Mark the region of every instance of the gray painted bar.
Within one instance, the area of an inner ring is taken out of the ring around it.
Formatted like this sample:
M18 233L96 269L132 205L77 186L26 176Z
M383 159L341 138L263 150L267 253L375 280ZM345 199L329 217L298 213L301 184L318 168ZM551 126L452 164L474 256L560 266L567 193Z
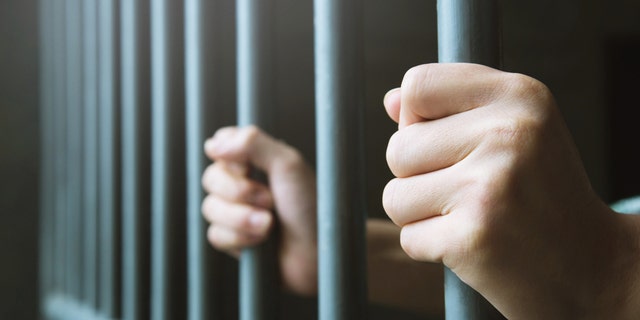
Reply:
M98 89L99 119L99 190L99 255L98 259L99 267L99 311L107 317L114 318L119 316L118 245L119 189L119 164L120 154L119 150L118 99L118 80L117 19L117 1L107 0L98 0L98 64L99 84Z
M188 261L188 319L207 319L207 307L216 301L207 301L206 290L208 286L205 255L206 245L206 233L205 224L200 213L200 209L204 194L201 185L201 175L204 170L204 162L202 149L205 135L202 122L209 119L204 117L203 92L203 81L201 73L203 36L202 23L203 14L202 1L198 0L185 0L185 87L186 109L187 177Z
M219 93L221 84L215 81L220 65L216 59L219 46L219 34L230 30L222 30L215 23L219 17L216 6L221 1L185 0L185 77L186 119L187 203L187 224L188 298L187 311L189 320L222 319L224 315L223 310L224 289L221 282L223 262L220 252L215 251L208 245L206 233L207 225L201 214L201 206L204 196L204 192L201 182L202 174L210 161L205 156L203 152L204 141L214 130L222 125L222 113L216 97Z
M150 255L148 250L150 243L149 230L150 208L150 95L149 2L141 0L121 1L120 14L121 68L121 104L122 120L121 125L122 165L122 319L126 320L149 319L149 281Z
M438 0L438 46L440 62L466 62L482 64L493 67L500 67L500 47L499 10L497 0ZM450 270L445 268L445 306L447 319L467 319L471 320L494 319L502 319L501 315L479 294L465 284Z
M169 0L152 0L150 5L151 21L151 160L151 318L159 320L185 318L184 309L186 295L183 291L186 280L182 276L184 272L184 219L185 204L184 131L184 92L183 31L184 6L183 1Z
M365 220L364 181L363 92L362 5L362 1L314 0L315 40L316 120L318 195L319 320L361 319L366 318Z
M83 5L83 11L82 15L83 21L82 29L83 33L83 84L84 126L83 130L84 156L83 174L84 182L84 197L82 214L84 218L83 237L83 276L82 281L84 302L88 307L97 308L98 304L97 284L98 230L98 134L98 108L97 37L97 5L96 0L84 0Z
M54 264L55 268L54 273L54 283L57 291L62 294L67 293L66 282L66 242L65 244L67 224L66 215L67 208L66 197L67 190L66 171L66 138L65 130L66 122L66 83L65 70L66 60L65 55L66 49L65 44L66 40L65 23L65 0L57 0L55 5L54 22L54 45L53 49L54 53L54 78L53 82L55 106L54 127L55 134L54 139L54 144L56 152L54 157L55 167L54 179L55 197L55 243Z
M273 93L272 53L273 5L272 1L262 0L237 0L237 87L238 121L239 126L256 125L269 133L271 127L270 113L273 109ZM239 311L241 320L263 320L276 318L276 298L278 291L276 284L277 257L272 236L267 242L255 247L244 249L241 254L239 269Z
M80 222L81 218L80 214L82 191L81 179L82 167L81 153L82 147L82 132L81 128L82 120L81 96L82 84L81 64L80 3L76 0L66 0L66 15L65 24L67 37L66 42L66 97L67 119L66 127L67 161L66 179L67 183L67 220L66 245L67 275L66 279L67 293L77 299L81 299L81 290L80 281L81 277L80 262L81 252L80 248L81 240L80 234L81 228Z

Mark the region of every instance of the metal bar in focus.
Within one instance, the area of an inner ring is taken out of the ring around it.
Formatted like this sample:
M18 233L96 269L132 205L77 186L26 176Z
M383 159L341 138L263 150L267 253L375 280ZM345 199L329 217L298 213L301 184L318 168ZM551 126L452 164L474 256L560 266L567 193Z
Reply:
M81 77L78 62L80 58L80 43L78 3L74 0L67 0L65 8L66 12L65 26L66 30L66 78L66 101L67 117L66 130L67 156L66 161L67 197L66 224L67 222L66 243L67 276L66 280L67 294L79 300L81 294L79 277L80 273L79 261L80 231L80 210L82 189L80 184L81 160L81 133L80 127L81 106L80 95Z
M118 102L118 78L117 22L118 2L110 0L98 0L98 63L99 85L98 89L99 117L99 193L99 249L99 309L104 316L110 318L115 318L119 316L119 276L118 245L119 241L118 232L120 188L119 177L119 143Z
M149 319L150 283L149 279L150 259L149 248L150 190L150 88L149 7L149 2L141 0L121 1L120 14L121 68L121 106L122 118L121 122L122 170L122 314L123 320Z
M236 4L237 46L237 87L238 121L239 126L255 125L268 132L271 128L270 113L273 109L273 103L272 40L273 21L271 20L274 5L273 1L261 0L238 0ZM277 260L273 235L266 242L255 247L245 249L241 252L239 271L239 311L241 320L251 320L276 319L276 298L278 290L276 284Z
M213 113L218 101L214 101L219 85L214 80L218 65L211 66L217 54L215 48L218 33L223 32L214 26L217 1L185 0L185 79L186 117L187 204L188 294L187 315L190 320L223 319L223 289L219 280L222 275L222 257L220 253L211 249L208 244L206 235L207 225L201 214L201 207L204 197L201 176L209 162L203 152L204 141L213 130L221 126L222 115L220 111Z
M494 67L500 67L500 45L499 10L497 0L438 0L437 4L438 18L438 46L440 62L463 62L476 63ZM503 319L502 315L478 293L464 283L449 269L445 267L445 306L447 319L467 319L472 320L495 319Z
M364 195L364 171L363 102L362 5L362 1L314 0L315 42L315 77L318 196L319 320L366 319L366 305L365 225L366 213Z
M98 242L98 226L97 222L98 216L98 107L97 39L97 5L96 0L84 0L83 5L83 60L84 84L83 88L84 120L84 167L84 195L83 210L84 224L83 231L84 235L82 244L84 252L83 271L83 296L86 306L92 308L98 308L97 298Z
M186 302L184 290L186 280L182 277L184 269L184 220L185 200L184 189L185 183L184 152L184 93L183 30L184 6L183 1L169 0L152 0L150 6L151 18L151 133L151 154L152 158L151 187L151 318L157 320L186 318L184 308Z

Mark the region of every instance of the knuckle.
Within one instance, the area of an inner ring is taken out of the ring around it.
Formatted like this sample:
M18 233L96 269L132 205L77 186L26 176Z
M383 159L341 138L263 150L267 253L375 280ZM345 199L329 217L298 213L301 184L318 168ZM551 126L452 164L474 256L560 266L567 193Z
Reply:
M434 64L425 64L421 65L415 66L409 69L404 75L402 83L403 88L406 84L410 88L414 88L429 81L432 77L432 75L436 65Z
M501 145L506 148L512 148L519 149L524 146L526 146L530 139L535 136L535 132L541 128L542 124L541 122L531 118L525 117L503 117L499 118L496 118L488 124L487 128L485 131L486 141L491 141L499 146Z
M237 182L234 192L234 194L233 199L247 202L254 198L256 192L255 188L256 189L252 183L244 179Z
M201 207L201 211L204 218L211 223L216 222L217 219L216 214L217 210L218 212L218 202L216 198L212 196L206 196L202 202Z
M425 64L410 68L405 74L402 81L402 97L404 105L414 105L420 97L426 95L430 91L426 90L431 87L431 84L436 76L435 74L437 70L436 64Z
M547 102L551 102L553 98L550 91L546 85L540 81L534 78L518 73L510 73L505 75L508 77L506 82L509 87L509 92L518 98L538 101Z
M279 143L283 148L282 156L277 164L279 172L297 172L298 170L306 165L306 163L302 155L295 149L290 147L284 143L280 142Z
M242 133L241 146L245 148L251 146L261 133L261 131L257 126L253 125L248 126L242 130Z
M213 225L208 228L207 233L207 238L211 245L220 250L227 250L231 248L233 243L233 237L229 235L230 234L225 235L225 231L221 228L215 225Z
M214 169L214 164L210 164L204 171L201 180L202 187L207 190L210 189L211 182L214 181L212 178L215 168Z
M208 219L208 218L210 214L210 200L211 202L210 196L208 196L204 198L201 204L201 211L204 217Z

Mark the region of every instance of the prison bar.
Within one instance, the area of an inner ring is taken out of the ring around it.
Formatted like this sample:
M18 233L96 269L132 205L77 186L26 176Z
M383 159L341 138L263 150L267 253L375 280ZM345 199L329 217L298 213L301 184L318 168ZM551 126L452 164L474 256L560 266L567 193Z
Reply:
M500 66L500 40L499 17L497 0L438 0L437 4L438 36L438 53L440 62L465 62L482 64L496 68ZM500 319L504 318L481 295L465 284L449 269L445 267L445 301L446 319L467 319L471 320Z
M81 129L80 131L82 113L81 102L81 74L79 66L81 59L80 52L81 48L79 3L75 0L67 0L65 9L66 13L65 25L67 37L66 46L66 93L67 123L66 127L67 159L66 177L67 181L67 217L66 250L67 270L66 285L68 289L67 293L72 297L77 299L81 298L81 288L79 279L81 254L80 245L80 224L82 219L80 212L82 188L80 175L82 166L81 157Z
M52 86L54 87L55 115L54 128L55 132L54 137L54 145L57 152L54 159L55 165L54 181L55 203L55 252L54 284L58 293L64 295L67 291L65 278L66 278L65 244L66 224L66 191L67 185L65 177L66 168L65 164L66 160L65 126L66 122L65 75L65 42L66 38L64 24L66 18L64 0L57 0L53 14L54 26L53 24L54 36L53 46L54 56L54 70L55 74Z
M187 203L187 232L188 268L187 273L188 291L187 314L189 320L222 319L224 315L223 296L221 279L224 265L221 254L210 249L206 236L207 225L201 214L201 208L204 197L204 191L202 187L202 173L210 162L203 153L203 146L207 137L224 122L218 97L220 84L216 75L220 71L209 62L215 62L219 51L215 49L220 33L230 31L219 27L214 22L218 20L217 12L219 1L193 0L186 0L184 16L185 25L185 85L186 119Z
M366 311L365 225L366 215L364 193L363 90L362 1L314 0L315 44L315 82L317 165L318 187L317 191L319 282L318 312L320 320L366 319Z
M98 243L97 239L98 231L98 112L97 33L97 0L85 0L82 6L83 53L82 65L83 73L83 90L84 118L83 122L84 156L83 166L84 190L83 214L84 219L83 230L83 275L82 279L83 287L83 300L87 307L98 308L97 280L98 256Z
M222 124L213 96L218 85L209 58L214 55L215 31L205 21L216 5L202 0L171 1L54 0L41 2L43 164L42 169L42 249L41 257L49 266L42 265L43 312L51 319L179 319L188 314L189 319L220 319L222 298L211 277L221 270L206 248L205 225L199 211L203 195L199 180L207 161L201 152L205 137ZM365 226L363 140L361 1L314 0L318 194L319 277L319 319L366 319ZM240 125L255 124L269 131L272 108L272 1L237 0L238 62L238 117ZM438 1L439 55L442 62L467 61L499 67L498 17L496 0ZM243 320L276 318L275 254L266 248L252 248L241 253L240 315ZM446 310L448 319L490 319L501 316L485 301L447 270L446 283ZM185 207L188 213L189 241L186 245L182 217ZM188 280L188 302L184 300L185 280ZM188 248L188 260L180 254L183 247Z
M152 0L151 5L151 142L152 169L151 186L151 318L157 320L184 318L185 292L184 261L184 235L185 188L184 147L184 108L183 17L183 1L169 0Z
M149 10L149 1L139 0L130 0L120 2L121 97L122 199L122 300L121 320L149 319L149 301L150 295L149 284L150 257L149 253L150 189L150 87Z
M98 5L98 61L99 83L98 89L99 109L99 165L100 169L99 180L99 206L100 210L99 223L100 227L99 238L99 309L104 316L110 318L117 317L119 310L119 270L118 249L119 239L118 234L120 187L120 179L119 165L120 161L119 142L118 71L117 67L118 63L117 19L118 5L117 1L99 0Z
M238 125L242 127L250 125L255 125L268 132L272 130L271 113L273 109L273 79L272 32L273 25L271 19L274 2L265 0L237 0L236 5L237 60L237 99ZM239 268L239 314L241 320L269 320L276 319L277 285L276 287L277 257L273 232L269 239L260 245L242 250ZM261 179L259 172L252 172L254 178Z

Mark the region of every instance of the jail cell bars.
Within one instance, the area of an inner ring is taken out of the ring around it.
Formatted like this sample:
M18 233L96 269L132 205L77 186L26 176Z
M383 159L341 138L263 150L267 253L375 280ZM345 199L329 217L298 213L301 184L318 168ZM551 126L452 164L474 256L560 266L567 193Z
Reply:
M271 31L272 1L238 0L235 7L237 28L230 28L232 5L218 1L192 0L42 0L40 5L42 150L41 201L42 206L40 287L43 319L229 319L239 314L242 320L278 319L274 248L262 247L247 249L241 254L239 303L222 290L227 277L235 268L228 258L208 248L205 223L199 210L204 196L200 179L208 161L201 150L205 140L216 128L233 123L223 92L237 91L239 125L255 124L268 130L272 109ZM365 223L362 116L362 1L314 0L318 194L319 284L319 319L366 319ZM498 14L495 0L439 0L438 7L439 51L442 62L465 61L499 66ZM492 319L500 316L482 298L446 271L446 306L448 319ZM237 84L220 76L229 64L216 42L235 35L237 29ZM229 311L229 307L238 305L241 310Z

